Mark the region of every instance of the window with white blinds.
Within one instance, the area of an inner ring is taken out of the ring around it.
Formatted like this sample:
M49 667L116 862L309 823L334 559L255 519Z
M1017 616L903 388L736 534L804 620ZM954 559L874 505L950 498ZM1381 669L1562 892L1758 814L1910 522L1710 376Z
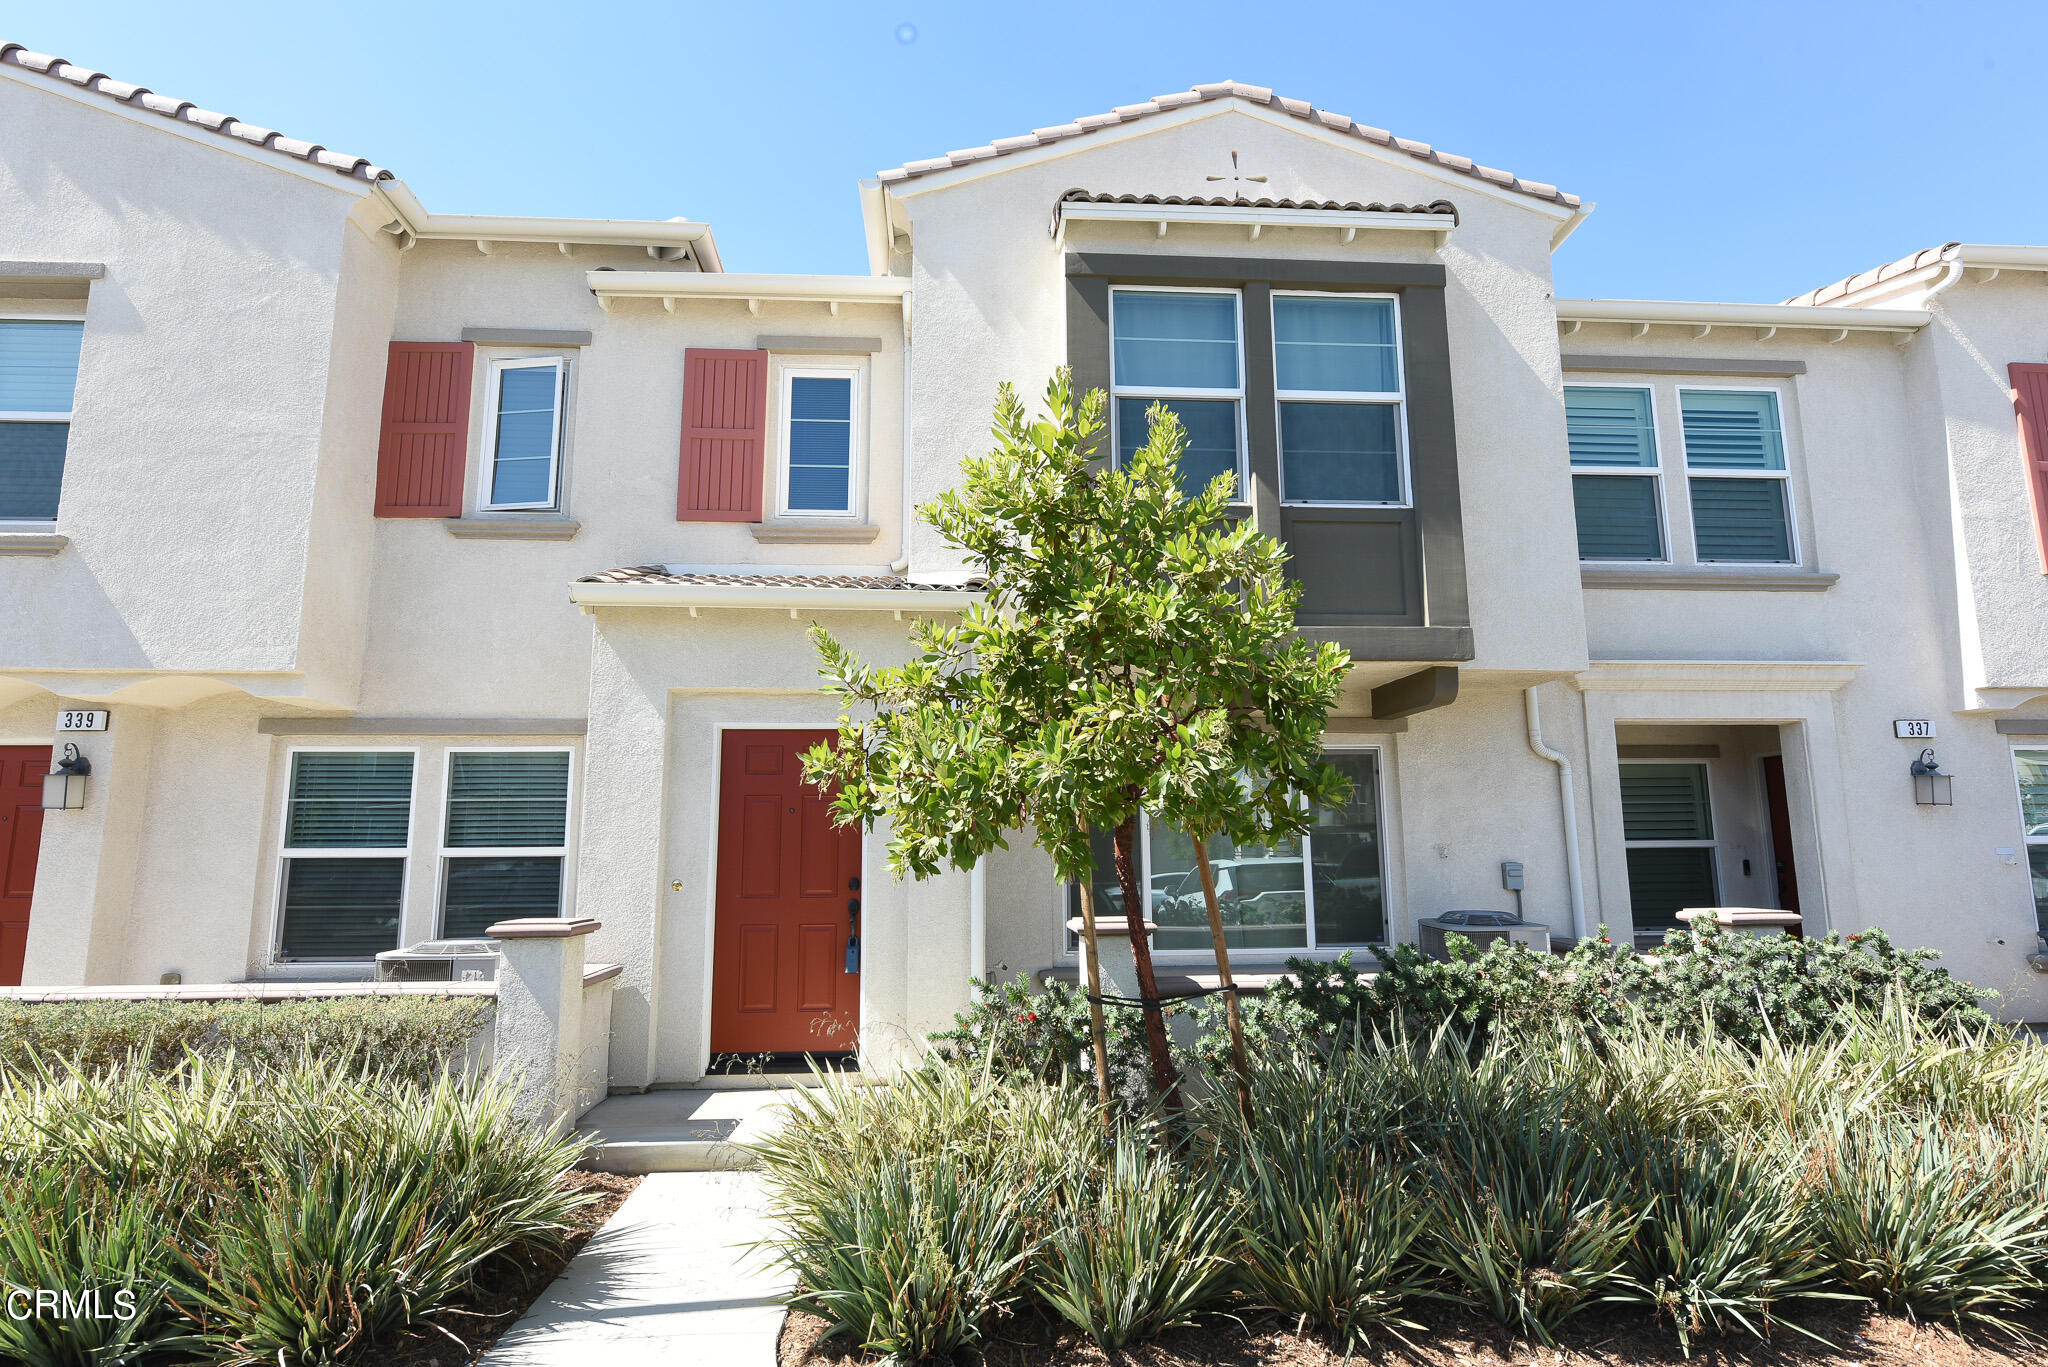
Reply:
M397 946L405 887L416 757L413 751L303 750L292 753L284 821L277 956L284 962L356 962Z
M57 514L84 325L80 320L0 318L0 521L53 521Z
M1668 930L1681 925L1677 913L1688 908L1713 906L1718 900L1715 840L1707 766L1699 763L1623 762L1619 777L1632 917L1637 940L1655 942Z
M498 750L451 749L448 754L440 933L449 937L477 936L498 920L560 914L567 840L570 751L523 748Z

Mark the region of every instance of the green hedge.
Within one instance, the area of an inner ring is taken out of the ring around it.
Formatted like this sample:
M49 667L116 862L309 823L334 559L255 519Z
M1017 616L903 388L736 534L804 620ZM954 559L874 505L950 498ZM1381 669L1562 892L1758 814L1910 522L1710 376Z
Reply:
M133 1061L156 1073L172 1071L189 1055L219 1057L232 1053L240 1063L269 1072L309 1053L354 1072L378 1071L413 1081L429 1081L454 1060L491 1017L495 1004L489 997L410 995L402 997L345 997L264 1003L243 1001L82 1001L51 1003L0 1003L0 1075L30 1075L54 1066L97 1070Z

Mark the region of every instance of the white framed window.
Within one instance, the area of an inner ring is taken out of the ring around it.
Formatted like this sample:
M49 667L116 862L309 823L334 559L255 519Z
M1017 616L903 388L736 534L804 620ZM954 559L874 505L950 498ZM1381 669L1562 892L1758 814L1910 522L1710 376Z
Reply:
M1227 471L1236 474L1235 502L1249 502L1244 407L1245 375L1241 292L1234 290L1169 286L1117 286L1111 290L1111 443L1119 463L1130 458L1149 438L1147 412L1153 403L1163 403L1178 416L1187 433L1187 447L1181 459L1182 486L1191 494L1200 493L1215 476Z
M290 750L280 838L280 863L274 956L279 963L361 963L398 946L410 872L411 822L419 758L417 749L308 748Z
M57 517L83 332L83 320L75 317L41 316L0 316L0 523L50 524Z
M2048 933L2048 746L2028 746L2014 748L2014 755L2020 810L2038 926Z
M1676 913L1687 908L1716 906L1718 899L1718 842L1715 834L1707 764L1692 762L1624 760L1620 763L1619 784L1624 823L1624 841L1632 917L1637 941L1660 942L1665 931L1682 925Z
M558 916L563 909L573 751L567 748L460 748L446 751L441 828L440 879L437 935L448 938L480 938L489 926L505 919Z
M789 366L780 369L781 456L777 464L778 514L800 518L847 518L859 516L862 451L862 372L858 366Z
M1324 756L1352 779L1352 795L1341 807L1317 809L1310 834L1271 848L1239 848L1220 838L1211 842L1209 852L1228 949L1234 952L1287 954L1327 949L1356 948L1388 941L1383 840L1385 825L1379 748L1331 748ZM1139 821L1140 884L1148 890L1148 915L1158 926L1152 945L1161 958L1213 958L1213 942L1191 838L1148 816ZM1092 834L1096 873L1092 881L1097 915L1122 915L1122 893L1114 872L1110 834ZM1069 885L1063 898L1067 920L1079 916L1079 888ZM1071 932L1065 942L1072 953L1078 945Z
M1398 296L1386 294L1274 291L1271 299L1280 462L1280 496L1283 503L1349 506L1406 506L1409 502L1402 347Z
M1678 390L1696 559L1702 562L1797 564L1799 557L1778 393L1768 388L1682 388Z
M1669 562L1669 541L1653 389L1646 386L1614 384L1571 384L1564 389L1565 406L1580 559L1585 562Z
M478 509L485 512L548 511L559 507L560 469L568 361L561 356L493 360L488 367L486 402L486 431L479 480Z

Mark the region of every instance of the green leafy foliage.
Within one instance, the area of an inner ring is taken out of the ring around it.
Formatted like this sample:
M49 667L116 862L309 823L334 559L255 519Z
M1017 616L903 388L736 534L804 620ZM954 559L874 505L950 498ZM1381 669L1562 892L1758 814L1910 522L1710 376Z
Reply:
M135 1062L156 1072L176 1071L190 1055L217 1057L233 1054L244 1068L285 1069L304 1054L313 1053L355 1071L370 1071L425 1083L462 1058L469 1041L490 1022L495 1002L482 997L412 996L309 999L273 1003L196 1001L0 1003L0 1074L29 1074L58 1063L91 1070Z
M971 1006L956 1014L954 1027L928 1037L942 1056L993 1071L997 1076L1048 1082L1092 1074L1090 1016L1086 995L1079 987L1055 980L1039 986L1026 978L975 980ZM1151 1101L1145 1038L1138 1008L1110 1004L1103 1009L1113 1094L1134 1112L1144 1110Z
M361 1362L407 1324L428 1321L471 1287L476 1271L493 1258L558 1246L580 1201L556 1180L581 1154L580 1144L549 1138L514 1118L509 1088L442 1075L427 1085L312 1056L260 1070L196 1056L168 1074L134 1061L92 1073L61 1066L0 1081L0 1283L9 1288L131 1288L140 1313L130 1319L0 1316L0 1355L39 1365L175 1360L224 1364Z

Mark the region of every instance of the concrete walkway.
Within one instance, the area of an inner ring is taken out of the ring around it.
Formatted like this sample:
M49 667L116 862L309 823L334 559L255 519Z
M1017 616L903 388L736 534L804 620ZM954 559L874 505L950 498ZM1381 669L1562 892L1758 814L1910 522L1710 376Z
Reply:
M600 1171L626 1174L740 1169L753 1166L754 1158L745 1146L768 1137L779 1124L789 1088L731 1090L695 1088L663 1090L609 1097L587 1113L579 1124L579 1135L597 1145L581 1165Z
M788 1288L784 1277L760 1252L744 1247L770 1233L762 1179L752 1172L653 1172L483 1360L484 1367L652 1367L773 1367L784 1313L776 1299Z

